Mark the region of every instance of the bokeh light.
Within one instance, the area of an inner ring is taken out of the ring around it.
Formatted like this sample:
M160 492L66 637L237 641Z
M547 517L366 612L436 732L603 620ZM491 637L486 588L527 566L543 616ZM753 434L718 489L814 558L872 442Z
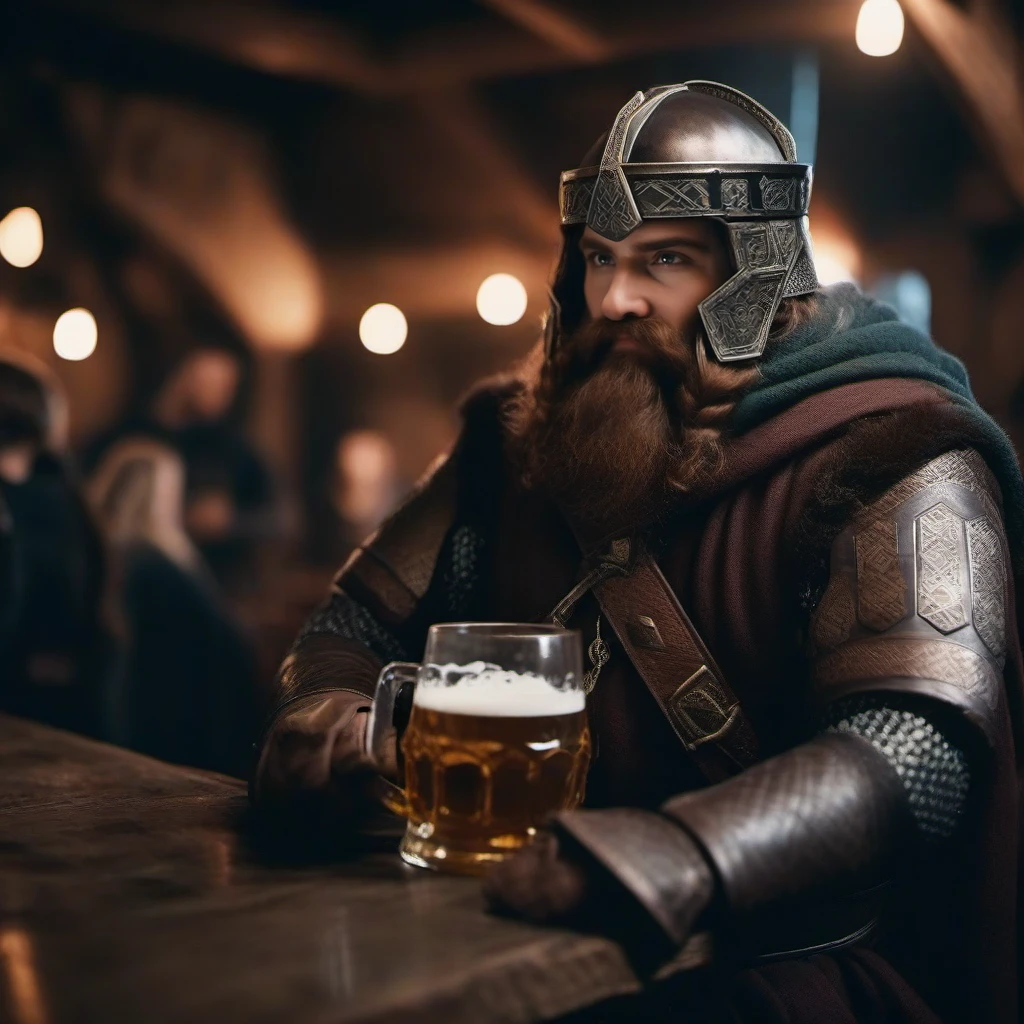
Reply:
M494 325L510 325L519 321L526 311L528 300L526 289L516 276L505 273L496 273L485 279L478 289L476 301L478 312L485 321Z
M22 268L30 266L39 259L43 248L43 231L40 217L36 210L30 207L19 207L10 211L0 222L0 253L7 262L16 267Z
M859 49L867 55L880 57L891 55L898 50L902 42L905 25L903 12L898 0L864 0L859 12L856 27L856 42Z
M360 320L359 329L359 337L364 347L375 354L385 355L397 352L404 345L408 331L407 319L399 308L389 303L378 303L367 309Z
M857 278L856 274L847 261L843 260L841 255L836 255L818 250L815 254L815 268L820 286L827 286L845 281L856 282Z
M58 318L54 327L53 338L54 349L58 356L66 360L79 361L89 357L96 350L98 331L96 320L90 311L84 308L75 308L66 311Z

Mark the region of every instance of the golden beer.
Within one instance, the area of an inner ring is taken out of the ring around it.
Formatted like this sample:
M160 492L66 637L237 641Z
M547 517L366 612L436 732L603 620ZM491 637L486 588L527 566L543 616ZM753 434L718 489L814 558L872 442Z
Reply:
M402 744L405 766L407 830L401 853L407 863L475 874L524 845L552 812L574 808L581 803L590 754L590 740L582 691L559 691L541 679L526 679L526 686L509 685L507 681L466 690L463 686L417 689L412 713Z

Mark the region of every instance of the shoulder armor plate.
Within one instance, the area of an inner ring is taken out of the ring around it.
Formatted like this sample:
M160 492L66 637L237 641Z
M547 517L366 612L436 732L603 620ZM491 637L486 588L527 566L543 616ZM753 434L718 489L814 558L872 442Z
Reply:
M832 545L829 584L811 620L815 685L826 701L860 690L891 689L926 693L958 706L988 732L1001 694L1001 673L1006 653L1009 561L999 487L978 452L958 449L938 457L905 478L857 514Z

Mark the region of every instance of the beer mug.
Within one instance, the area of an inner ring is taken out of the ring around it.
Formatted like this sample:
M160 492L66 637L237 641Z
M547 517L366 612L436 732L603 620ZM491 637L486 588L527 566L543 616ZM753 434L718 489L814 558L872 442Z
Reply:
M527 843L550 813L577 807L582 799L591 750L583 686L581 642L578 632L552 626L516 624L459 623L430 626L422 664L392 663L382 670L367 731L367 751L380 772L405 786L392 785L388 805L408 818L400 856L411 865L464 873L479 873ZM394 761L394 740L403 728L397 765Z

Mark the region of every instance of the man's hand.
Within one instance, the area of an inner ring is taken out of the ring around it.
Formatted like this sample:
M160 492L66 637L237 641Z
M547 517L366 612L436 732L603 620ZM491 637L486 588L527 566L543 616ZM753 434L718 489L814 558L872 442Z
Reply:
M560 925L603 933L621 943L641 963L652 967L683 945L715 894L712 871L700 849L681 828L657 814L634 809L566 812L557 816L532 844L492 869L484 883L484 894L493 910L526 918L534 923Z
M565 857L557 837L549 831L541 831L531 844L493 868L484 880L484 894L491 908L498 912L522 917L539 924L572 924L580 921L593 886L584 866L573 859Z
M263 806L329 816L333 825L348 824L359 818L374 805L369 787L376 772L363 750L371 700L348 690L310 696L298 702L279 717L266 737L255 774L253 792L256 802Z

